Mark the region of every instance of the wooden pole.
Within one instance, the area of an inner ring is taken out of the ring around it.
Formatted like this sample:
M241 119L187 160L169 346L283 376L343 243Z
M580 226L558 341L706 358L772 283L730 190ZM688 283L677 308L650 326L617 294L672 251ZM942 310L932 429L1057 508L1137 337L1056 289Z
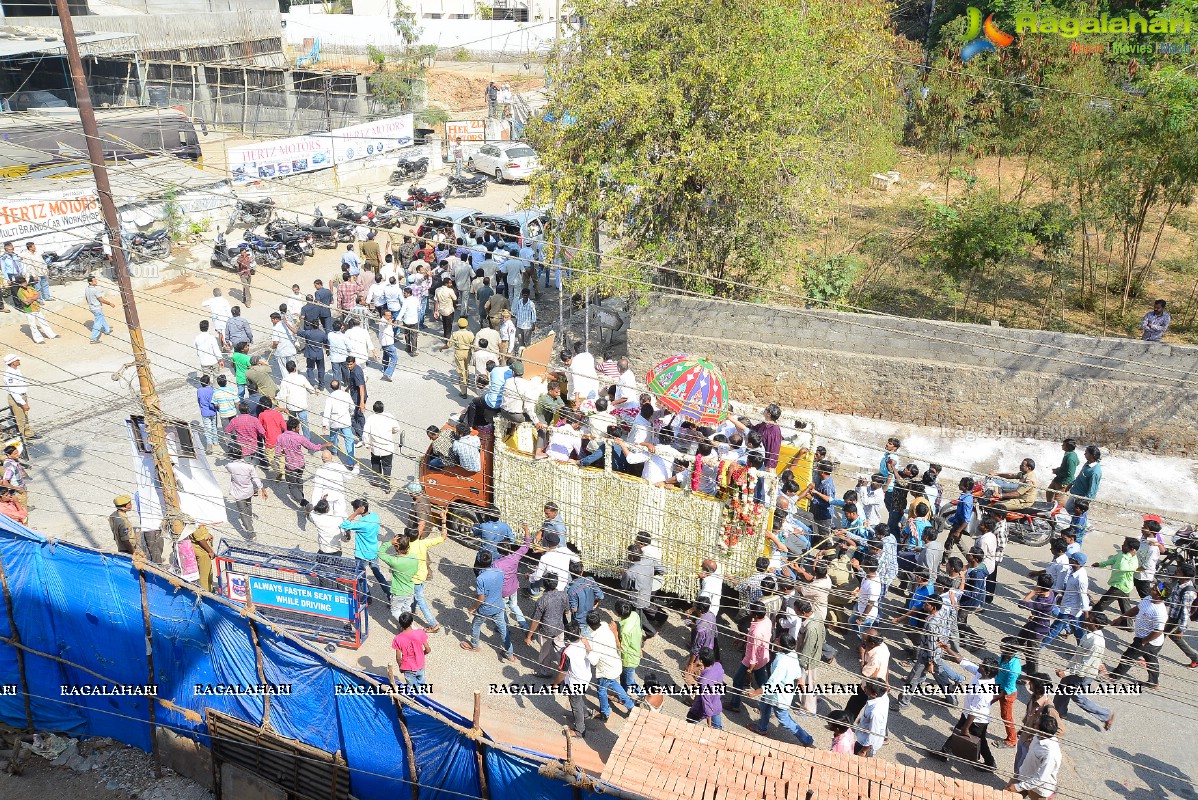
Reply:
M146 651L147 672L149 685L155 685L156 681L152 645L152 629L151 618L148 605L146 582L144 573L135 560L140 590L140 596L142 609ZM156 778L162 778L161 756L157 738L156 709L157 702L153 697L148 700L148 719L150 727L151 745L154 773Z
M18 646L14 648L16 652L18 671L18 677L23 697L24 709L28 730L32 733L35 729L25 663L23 647ZM19 645L20 636L17 628L13 606L13 601L2 559L0 561L0 586L5 604L11 633L10 643Z
M409 765L412 778L410 786L411 790L412 800L419 800L419 783L417 766L414 747L405 719L403 705L398 690L393 665L388 664L387 671L389 685L392 690L392 699L396 709L397 717L405 745L405 750Z
M138 376L147 432L163 497L163 516L172 528L173 545L182 534L183 524L173 466L168 451L165 422L157 394L143 337L126 261L118 214L108 176L102 146L67 0L55 0L79 113L111 252L116 281L119 289Z
M480 723L481 715L481 691L474 690L474 705L472 730L475 736L476 759L479 775L480 792L483 800L490 800L489 786L486 775L484 745L481 738L483 734Z

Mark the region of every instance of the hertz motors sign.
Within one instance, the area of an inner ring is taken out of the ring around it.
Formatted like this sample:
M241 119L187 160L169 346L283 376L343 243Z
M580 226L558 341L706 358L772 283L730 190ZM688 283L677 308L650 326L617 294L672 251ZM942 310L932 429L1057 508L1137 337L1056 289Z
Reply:
M12 198L0 200L0 241L33 238L82 226L101 224L101 215L97 197L93 191L80 194L54 194Z

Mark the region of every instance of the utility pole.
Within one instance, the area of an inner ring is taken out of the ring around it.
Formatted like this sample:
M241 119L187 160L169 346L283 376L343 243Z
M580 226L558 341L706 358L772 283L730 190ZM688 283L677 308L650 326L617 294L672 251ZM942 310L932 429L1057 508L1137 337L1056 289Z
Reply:
M102 146L75 34L68 0L55 0L62 30L70 73L105 226L125 318L128 328L139 382L148 439L152 448L163 499L164 520L170 523L173 543L179 539L183 530L183 521L173 467L168 450L164 417L154 384L126 262L118 216L109 181Z

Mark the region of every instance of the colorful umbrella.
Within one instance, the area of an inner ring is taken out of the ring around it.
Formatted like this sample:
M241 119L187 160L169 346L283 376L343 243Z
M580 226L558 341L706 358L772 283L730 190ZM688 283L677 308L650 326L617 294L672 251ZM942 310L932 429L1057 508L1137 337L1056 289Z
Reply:
M686 354L677 354L667 359L650 370L646 376L648 390L655 395L661 405L700 425L708 425L723 421L728 416L728 392L725 379L720 369L707 359Z

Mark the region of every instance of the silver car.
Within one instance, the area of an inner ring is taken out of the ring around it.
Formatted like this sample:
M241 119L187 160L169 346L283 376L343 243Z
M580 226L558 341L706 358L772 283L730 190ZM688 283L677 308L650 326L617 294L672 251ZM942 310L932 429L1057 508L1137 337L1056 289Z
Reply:
M468 160L466 166L471 170L493 176L497 182L527 180L540 168L539 159L535 151L525 143L519 142L486 143L473 153Z

